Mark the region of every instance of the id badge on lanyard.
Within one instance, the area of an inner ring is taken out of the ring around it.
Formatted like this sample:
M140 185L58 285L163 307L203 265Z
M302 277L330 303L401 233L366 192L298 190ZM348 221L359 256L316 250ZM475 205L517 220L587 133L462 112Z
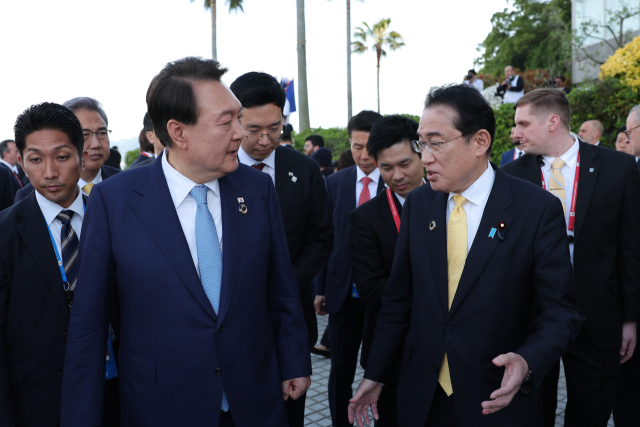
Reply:
M56 246L52 233L48 224L46 224L54 250L61 275L63 285L63 289L65 292L65 297L71 311L73 297L73 293L68 282L61 257ZM108 336L106 359L106 366L105 379L110 379L118 376L115 360L113 356L113 348L109 334ZM83 207L86 212L86 207L83 201Z

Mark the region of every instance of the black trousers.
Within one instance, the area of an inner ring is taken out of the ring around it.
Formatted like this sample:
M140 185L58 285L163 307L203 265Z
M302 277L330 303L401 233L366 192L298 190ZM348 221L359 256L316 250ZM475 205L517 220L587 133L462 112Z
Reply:
M567 352L562 356L567 387L567 401L564 424L565 427L606 427L612 411L615 386L620 366L620 358L618 350L599 350L591 342L586 332L583 328L576 340L570 343ZM544 379L541 385L542 389L544 420L545 427L555 427L555 414L557 406L557 394L559 374L559 361Z
M285 401L285 407L287 415L288 423L288 427L304 427L305 421L304 417L306 398L306 393L300 397L296 401L290 398Z
M377 404L378 408L379 419L375 421L375 427L398 427L397 398L397 383L391 381L386 383L383 388Z
M616 427L634 427L640 425L640 356L638 352L640 348L636 346L636 351L631 359L621 365L619 374L616 385L613 412L615 424Z
M365 307L360 299L348 296L339 312L329 317L330 334L331 366L328 389L329 404L333 427L350 427L351 425L348 421L348 411L349 399L353 396L352 387L355 375L358 355L363 334Z
M448 396L438 382L436 385L436 390L429 411L425 427L455 427L459 426L458 418L456 413L454 395Z

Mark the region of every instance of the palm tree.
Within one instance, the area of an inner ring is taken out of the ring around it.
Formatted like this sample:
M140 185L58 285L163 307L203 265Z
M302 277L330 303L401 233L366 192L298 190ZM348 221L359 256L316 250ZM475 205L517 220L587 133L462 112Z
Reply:
M217 54L216 27L216 0L205 0L204 3L205 10L209 9L211 10L212 26L212 59L217 60ZM243 7L243 0L227 0L226 2L229 6L229 13L240 10L244 12ZM192 3L195 0L191 0Z
M369 49L365 44L370 37L373 41L372 50L376 51L377 61L377 83L378 105L378 114L380 111L380 86L379 82L380 72L380 60L382 56L386 56L387 52L383 49L386 47L391 50L394 51L405 45L403 38L400 34L394 31L389 31L389 26L392 19L382 19L378 22L374 24L372 28L365 22L363 22L364 29L361 27L357 27L354 36L358 40L352 43L353 47L353 52L358 53L363 53Z
M297 14L297 42L298 64L298 92L299 134L310 127L307 82L306 57L305 17L304 4L304 0L296 0Z

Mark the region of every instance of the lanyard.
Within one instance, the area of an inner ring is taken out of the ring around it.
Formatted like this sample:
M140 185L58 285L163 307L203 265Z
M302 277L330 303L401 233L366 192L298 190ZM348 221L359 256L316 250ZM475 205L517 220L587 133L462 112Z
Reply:
M386 192L388 200L393 217L395 223L397 228L398 232L400 231L400 225L401 223L399 215L393 199L392 192L390 188L387 188Z
M575 212L578 186L580 165L580 150L577 157L576 169L574 181L572 198L571 202L569 219L568 230L573 231L575 223ZM541 168L542 187L545 191L547 189L546 186L543 173Z
M46 224L54 250L61 275L63 284L63 289L65 293L65 297L70 307L71 307L71 302L73 298L73 292L70 288L70 284L68 282L61 257L56 245L50 228L48 224ZM86 211L86 207L83 200L83 205L84 211Z

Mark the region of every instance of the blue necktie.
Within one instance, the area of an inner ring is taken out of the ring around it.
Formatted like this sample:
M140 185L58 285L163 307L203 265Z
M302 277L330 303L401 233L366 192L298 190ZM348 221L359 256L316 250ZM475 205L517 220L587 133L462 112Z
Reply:
M201 185L196 185L190 192L191 196L195 199L197 206L195 226L199 269L201 281L205 292L216 314L218 314L221 291L221 284L223 264L222 263L222 256L216 226L207 204L207 195L208 187ZM225 412L229 410L229 406L226 394L223 388L221 409Z

